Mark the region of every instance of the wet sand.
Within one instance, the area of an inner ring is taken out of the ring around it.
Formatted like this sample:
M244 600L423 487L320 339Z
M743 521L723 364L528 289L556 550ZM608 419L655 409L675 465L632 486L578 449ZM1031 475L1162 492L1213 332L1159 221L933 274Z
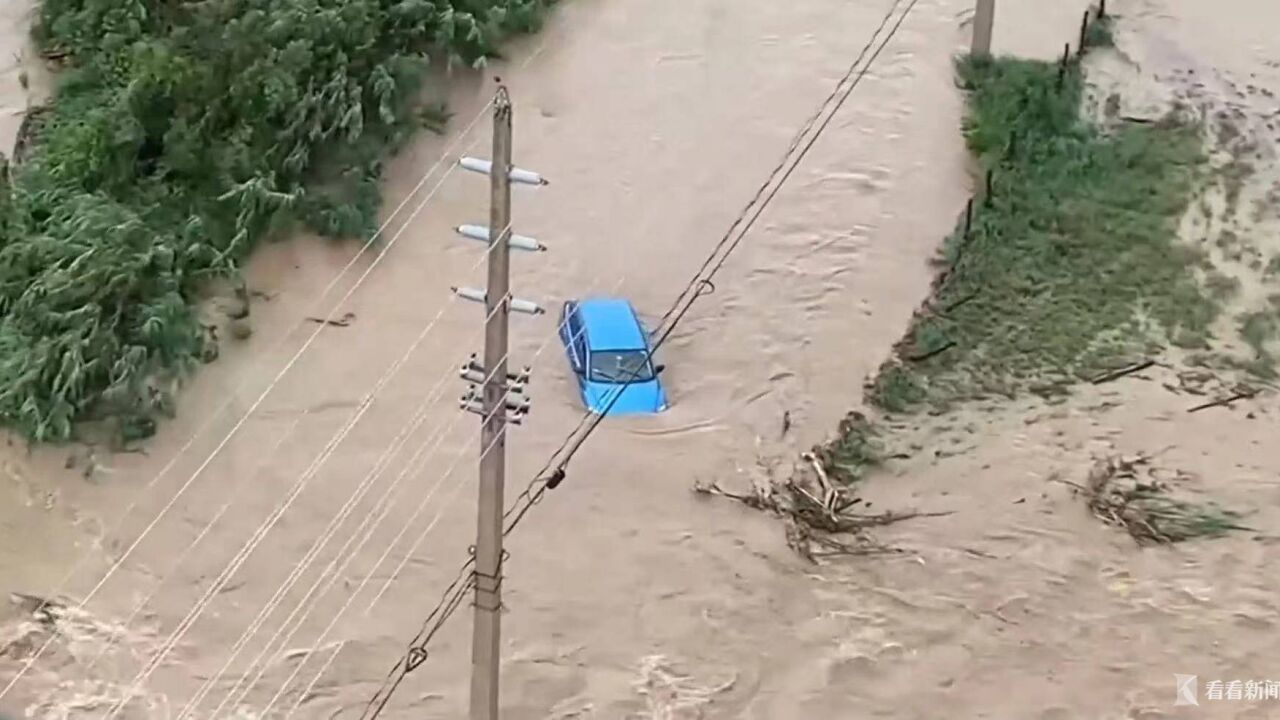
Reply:
M1173 672L1264 678L1276 585L1263 570L1274 546L1244 537L1182 549L1143 551L1091 519L1048 474L1083 468L1091 450L1177 444L1174 461L1195 465L1214 488L1262 506L1270 492L1266 416L1229 425L1221 412L1185 422L1159 393L1124 392L1124 407L1096 418L1081 410L1028 425L1025 407L973 420L978 430L960 456L908 463L869 485L879 505L955 510L954 516L898 526L887 538L914 551L903 558L810 567L791 554L774 520L690 493L696 479L747 480L827 436L929 290L929 259L970 192L949 58L967 43L968 1L923 0L831 126L665 349L673 408L658 418L608 422L575 460L568 477L512 535L506 590L504 701L506 718L689 718L938 717L1172 717ZM282 718L341 641L341 649L294 717L355 717L452 576L473 538L476 419L455 411L463 387L451 371L481 344L479 309L448 299L448 286L481 284L478 249L450 228L486 219L485 179L453 172L416 220L390 224L391 250L337 314L356 313L350 327L326 329L87 604L101 623L131 620L129 640L95 663L103 628L86 623L78 645L56 647L0 705L41 707L35 716L100 716L209 590L209 601L154 673L129 717L175 717L200 692L192 717L228 717L236 703ZM605 1L564 3L543 33L511 51L511 61L449 87L456 134L490 97L494 74L509 84L516 107L515 162L553 180L545 189L516 188L515 229L550 244L550 253L513 258L513 291L553 308L547 317L513 319L513 362L534 364L533 415L509 439L512 496L577 421L578 405L553 329L559 301L593 291L627 295L650 318L663 312L877 24L890 2ZM302 238L265 247L250 266L250 286L269 297L253 307L254 336L202 370L146 455L103 457L90 482L63 467L66 451L12 456L27 496L57 499L5 511L3 575L15 591L50 592L82 548L122 521L76 573L68 594L83 598L200 466L314 329L315 297L359 247ZM1232 0L1204 18L1168 1L1119 3L1135 29L1229 74L1263 72L1268 12L1260 1ZM431 658L407 679L385 717L457 717L465 710L470 616L465 607L434 643ZM1001 2L995 50L1052 58L1074 34L1084 2L1043 3ZM390 210L454 141L425 136L392 163L385 188ZM428 324L431 330L316 473L306 470ZM249 386L128 514L122 511L245 377ZM425 421L355 502L347 503L426 397ZM297 486L301 489L253 552L219 588L219 573ZM337 516L343 519L269 615L258 616ZM386 515L348 563L362 521ZM485 121L460 146L487 155ZM363 258L328 300L332 304L369 263ZM402 473L417 448L429 454L423 470ZM783 411L795 425L781 438Z

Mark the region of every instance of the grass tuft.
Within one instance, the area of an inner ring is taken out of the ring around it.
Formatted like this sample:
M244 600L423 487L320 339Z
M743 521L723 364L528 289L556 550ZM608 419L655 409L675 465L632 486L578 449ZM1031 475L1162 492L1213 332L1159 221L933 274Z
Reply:
M814 455L821 464L827 475L847 487L862 479L867 470L881 466L884 460L884 452L877 429L866 416L857 412L851 412L840 422L835 439L814 449Z

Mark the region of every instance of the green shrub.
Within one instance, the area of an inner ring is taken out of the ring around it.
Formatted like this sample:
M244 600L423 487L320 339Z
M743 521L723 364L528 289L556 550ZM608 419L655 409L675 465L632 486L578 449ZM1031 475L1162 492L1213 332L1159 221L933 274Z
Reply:
M36 440L68 439L76 421L102 416L122 416L130 427L152 427L146 420L168 403L167 387L200 359L206 340L192 304L203 282L235 274L257 241L286 230L299 219L326 236L369 234L375 226L382 159L404 141L415 125L411 107L429 57L452 64L480 64L506 33L535 30L549 0L221 0L195 3L172 0L43 0L36 37L47 51L69 60L32 152L0 194L0 419Z

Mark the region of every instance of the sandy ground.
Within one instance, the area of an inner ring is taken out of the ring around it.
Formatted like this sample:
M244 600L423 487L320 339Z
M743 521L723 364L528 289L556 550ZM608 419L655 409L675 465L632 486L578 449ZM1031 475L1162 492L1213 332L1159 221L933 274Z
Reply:
M569 478L513 534L506 594L504 704L509 720L553 718L1049 718L1266 717L1280 714L1280 700L1237 701L1174 709L1174 672L1221 680L1280 680L1267 654L1276 627L1274 548L1264 531L1184 548L1144 550L1093 520L1058 479L1080 479L1093 453L1170 449L1159 461L1195 474L1196 487L1226 504L1258 508L1252 527L1277 528L1268 402L1186 415L1194 399L1164 390L1159 373L1102 386L1060 407L1027 406L928 423L913 430L935 457L905 462L868 486L877 504L956 512L892 528L884 538L912 551L900 558L808 566L792 554L772 519L689 493L695 479L742 480L826 437L900 333L929 286L928 259L969 193L950 58L967 40L968 1L923 0L865 81L665 351L674 406L660 418L607 423L575 461ZM356 248L303 238L265 248L250 267L255 333L195 378L174 421L139 455L101 456L66 469L67 452L11 453L0 525L0 571L9 590L49 594L70 571L69 597L91 597L68 642L57 642L0 703L39 718L101 717L128 686L140 687L126 717L261 717L285 717L355 717L453 574L474 534L475 418L454 411L461 385L448 373L481 343L477 308L447 300L449 284L480 284L479 254L449 228L485 219L484 179L453 173L412 223L401 214L389 227L390 251L336 313L356 313L349 328L326 328L256 409L255 400L317 327L301 319L326 312L370 262L365 257L320 307L314 301ZM550 305L591 291L626 294L644 314L660 315L866 39L890 2L797 0L791 3L567 1L544 32L487 72L509 83L516 105L516 161L553 179L547 188L517 190L516 230L548 242L551 253L514 258L515 292ZM1192 8L1173 0L1119 2L1121 54L1098 59L1100 75L1142 107L1183 92L1211 104L1235 103L1263 129L1276 104L1244 84L1280 92L1279 51L1270 35L1280 10L1258 0L1230 0ZM577 406L550 317L514 321L513 360L534 365L534 415L509 441L512 485L531 476L576 420ZM470 617L464 608L402 687L384 717L459 717L465 709ZM1084 2L1000 2L996 50L1052 58L1075 33ZM454 135L421 139L391 165L388 208L424 199L441 173L414 187L492 93L486 78L453 80ZM369 473L422 406L424 419L378 476ZM235 572L222 574L257 528L289 504ZM360 419L319 467L312 462L356 412ZM402 368L361 411L369 389L412 348ZM1240 90L1184 79L1188 70L1237 82ZM1250 177L1248 193L1266 195L1267 158ZM484 121L460 145L484 155ZM1247 262L1238 268L1243 288L1264 287ZM1265 229L1267 220L1242 212L1235 222ZM1241 292L1242 308L1266 293ZM795 424L780 440L782 412ZM102 637L124 636L103 653Z

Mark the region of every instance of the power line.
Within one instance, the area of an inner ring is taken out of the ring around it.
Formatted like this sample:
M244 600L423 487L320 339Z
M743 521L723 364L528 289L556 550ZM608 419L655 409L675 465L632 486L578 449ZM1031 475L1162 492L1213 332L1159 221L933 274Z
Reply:
M356 529L311 588L276 631L257 657L251 662L250 667L257 666L310 598L315 597L301 619L300 618L282 644L287 645L305 621L321 598L332 586L334 581L358 554L371 537L391 509L391 503L386 501L408 474L417 474L423 470L431 453L418 462L421 449L411 459L393 483L386 490L372 513L366 516L360 527ZM369 580L385 560L392 549L425 508L428 502L444 482L454 471L462 458L456 457L426 496L401 531L388 546L387 550L370 570L357 588L349 594L347 601L332 619L329 625L311 646L320 647L329 632L364 588ZM416 540L400 564L388 578L376 597L369 604L370 610L388 587L399 575L407 559L413 555L429 530L434 527L444 512L442 507L430 524ZM441 438L449 433L466 412L459 408L445 427L433 435L437 449ZM556 335L554 330L541 344L532 357L530 362L535 362ZM253 679L240 695L241 700L258 681L267 667L263 663ZM205 682L200 699L229 666L230 658L219 673ZM339 560L361 532L364 537L338 567ZM237 691L234 687L212 713L215 717ZM445 508L455 500L457 487L445 499ZM268 706L260 711L265 713L287 687L282 687ZM289 684L305 663L299 663L285 685ZM193 699L183 713L193 710L199 699ZM330 579L328 585L316 596L316 591L326 579ZM260 617L273 610L273 606L265 609ZM238 648L246 639L242 635L241 642L236 643ZM245 633L256 631L257 624ZM557 330L563 325L557 325ZM510 390L504 396L510 395Z
M227 581L253 551L304 487L315 475L359 421L381 388L396 374L416 348L440 320L452 302L451 297L421 332L415 342L400 360L388 369L377 382L374 391L366 396L357 410L336 433L295 484L293 491L284 502L284 508L277 507L279 514L258 529L250 539L249 544L233 557L224 571ZM212 528L222 516L233 500L227 503L206 525L193 541L174 560L150 593L137 604L123 625L128 628L136 617L154 597L169 577L181 564L182 559ZM90 664L90 668L114 646L120 635L115 635L103 646ZM283 443L283 437L273 449L260 461L259 468L265 465ZM202 611L210 598L205 598L196 602L196 614ZM237 488L256 475L256 471L242 476ZM300 421L301 417L292 424L286 436L294 431ZM478 261L471 269L479 266Z
M696 292L698 280L707 269L717 252L725 245L753 206L760 200L769 186L783 169L800 143L813 127L832 100L836 98L838 91L852 76L874 43L875 39L885 27L903 0L895 0L841 79L837 82L836 87L794 135L790 143L774 167L695 273L692 278L660 320L659 327L665 324L675 310L685 299L688 292Z
M773 180L785 163L780 164L761 188L772 186L757 209L734 239L726 245L733 229L740 224L757 200L754 196L731 226L731 230L715 247L701 267L712 269L703 276L702 271L692 280L663 318L671 318L671 322L653 345L653 353L668 340L676 327L699 297L710 294L716 290L712 280L812 147L887 45L893 38L920 0L911 0L861 70L855 73L857 66L903 0L896 0L846 75L823 103L824 108L838 96L835 106L801 148L799 153L774 184ZM517 499L516 505L508 511L509 522L505 532L510 533L532 506L538 502L548 489L553 489L564 479L569 462L607 415L622 393L634 380L639 371L633 371L632 375L609 400L603 411L597 414L585 413L577 428L568 435L558 450ZM713 266L711 262L721 248L726 248ZM587 429L580 435L576 434L584 423ZM853 81L841 90L851 76ZM685 297L691 288L694 294Z
M324 326L319 324L316 329L273 379L199 467L109 569L77 605L81 610L120 568L142 541L230 440L317 338ZM377 230L321 293L314 304L317 308L337 284L382 234L400 212L425 184L427 180L466 136L489 108L491 102L481 109L455 141L419 181ZM142 499L194 444L195 440L213 425L214 420L227 410L248 384L247 372L244 381L229 394L226 401L205 420L158 473L136 493L109 534L113 534L122 528L125 520ZM439 189L454 168L450 167L432 190L414 209L406 220L347 292L325 316L330 315L355 293L413 220ZM61 633L55 629L36 652L30 657L0 691L0 698L4 697L40 659ZM42 606L63 593L75 574L88 559L91 552L87 551L79 557ZM273 346L272 350L282 347L293 330L302 325L300 321Z
M388 546L386 551L366 574L359 586L349 593L347 600L332 618L329 624L316 640L309 644L313 647L322 647L328 634L363 590L369 580L385 560L390 551L398 544L400 539L421 513L430 499L443 481L451 475L459 460L454 461L397 535ZM456 500L456 492L462 486L456 482L454 488L434 517L403 556L400 564L389 576L379 591L366 607L365 614L369 612L399 575L408 559L416 554L418 548L429 532L443 516L444 510ZM296 710L301 701L324 673L345 644L344 642L331 654L329 659L313 677L306 690L299 695L298 699L290 713ZM284 692L305 663L300 663L266 708L259 710L265 713ZM549 344L564 325L561 321L533 355L531 362L535 362ZM374 523L375 529L385 516L385 511ZM365 542L373 534L373 527L365 533ZM360 548L358 547L347 559L348 564ZM492 448L491 444L482 454L489 452ZM620 280L615 286L620 285Z
M919 0L911 0L860 72L856 69L904 0L895 0L879 25L841 80L824 101L817 115L835 98L839 98L835 106L795 157L788 169L782 170L807 129L812 128L812 118L791 146L788 153L740 213L703 263L698 272L665 314L660 325L670 323L650 349L653 354L662 346L697 299L716 290L712 280L822 133L916 6ZM616 390L600 413L587 412L505 513L504 535L510 534L547 490L556 488L565 478L568 464L639 373L639 369ZM421 664L427 657L426 645L457 608L465 594L465 586L474 580L474 558L469 558L461 567L457 576L418 633L410 642L406 652L391 669L382 686L370 700L361 720L371 720L378 717L406 675ZM730 238L763 194L763 202L730 243ZM780 178L771 191L764 193L780 174ZM719 259L715 261L716 253L727 247ZM587 430L579 436L578 432L585 424ZM708 266L712 270L703 276Z
M448 306L448 301L419 334L406 352L387 370L357 407L355 411L335 434L295 483L288 496L241 549L211 586L143 669L135 678L128 693L124 694L107 716L108 720L121 710L134 689L148 678L199 616L221 587L225 585L267 534L350 432L368 410L381 390L400 369L439 320ZM294 581L301 571L295 566ZM351 505L344 508L349 515ZM313 554L305 567L313 560Z
M411 419L383 453L363 482L353 492L352 496L343 507L350 508L363 497L364 492L378 480L389 466L391 458L397 456L409 438L425 421L428 409L439 400L446 382L453 373L445 373L435 383L425 396ZM199 690L178 715L179 720L195 709L226 671L244 646L265 620L266 616L276 608L292 585L287 580L276 592L251 624L232 647L232 653L217 673L206 679ZM418 458L424 448L434 440L437 448L447 431L438 428L411 459L411 463ZM289 578L295 581L311 562L298 561L300 565L294 567L297 574L291 573ZM243 681L243 676L228 694L224 702L232 696ZM346 516L340 512L341 519L334 519L339 523L331 526L334 533ZM249 667L255 665L264 657L265 647ZM387 494L378 500L379 507L386 502ZM211 716L216 717L222 707L221 703ZM405 477L403 471L391 488ZM344 551L355 535L339 551L339 556ZM332 532L323 536L331 539ZM311 561L318 555L311 555Z
M400 538L421 512L425 505L425 499L394 540L389 544L388 548L366 575L357 589L351 593L347 601L331 621L330 625L312 645L318 646L323 644L323 639L340 617L359 594L367 582L381 565L394 546L398 544ZM440 518L445 508L441 508L433 519L415 541L413 545L405 554L400 564L388 578L379 592L370 602L365 611L366 615L382 596L390 585L398 576L408 558L413 556L425 536ZM296 710L302 699L309 693L311 689L331 664L345 643L342 642L316 674L291 710L290 715ZM566 326L567 318L561 320L533 355L532 362L536 360L560 331ZM463 582L467 570L474 563L470 557L463 567L458 576L450 586L460 593L465 593L470 588L470 584L463 589L457 590L459 583ZM482 457L492 450L495 443L491 443L482 450ZM456 459L452 466L445 473L442 480L449 475L457 464ZM623 279L619 279L614 286L614 290L623 283ZM446 507L452 502L452 497L444 503ZM598 279L592 283L592 288L598 283Z

